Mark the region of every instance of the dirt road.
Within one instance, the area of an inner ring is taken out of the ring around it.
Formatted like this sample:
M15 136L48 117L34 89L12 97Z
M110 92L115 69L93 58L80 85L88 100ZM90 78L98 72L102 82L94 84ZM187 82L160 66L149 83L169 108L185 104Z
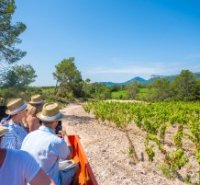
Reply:
M164 177L158 169L158 164L148 162L147 158L143 152L144 150L142 133L136 128L132 133L131 138L135 146L138 157L141 161L135 165L133 161L128 152L129 144L126 136L124 132L119 131L118 129L103 125L99 123L93 116L86 113L80 104L71 104L62 110L65 116L63 120L63 124L68 134L76 134L80 136L82 144L88 157L90 163L99 184L100 185L165 185L182 185L183 183L178 180L170 180Z

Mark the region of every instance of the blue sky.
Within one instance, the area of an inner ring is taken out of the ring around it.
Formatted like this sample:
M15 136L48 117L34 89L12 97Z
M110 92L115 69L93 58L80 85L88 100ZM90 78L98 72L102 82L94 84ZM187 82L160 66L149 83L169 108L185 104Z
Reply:
M157 75L166 75L177 74L183 69L189 69L195 72L200 72L200 0L56 0L48 0L44 1L34 0L16 0L17 9L13 17L13 22L22 21L27 25L27 30L19 37L23 40L19 47L28 52L27 55L18 64L31 64L36 71L38 77L34 85L55 85L52 73L55 71L55 65L59 63L62 59L70 57L75 57L75 63L82 75L84 79L89 78L93 81L105 81L122 82L136 76L140 76L148 79L152 74Z

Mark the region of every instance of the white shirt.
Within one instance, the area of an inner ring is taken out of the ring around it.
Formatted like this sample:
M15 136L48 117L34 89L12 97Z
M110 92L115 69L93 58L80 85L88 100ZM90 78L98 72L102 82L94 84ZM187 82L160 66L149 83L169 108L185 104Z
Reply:
M0 145L2 149L3 148L12 149L18 149L18 151L21 147L22 143L24 139L27 134L27 132L24 128L24 127L18 124L17 124L10 122L6 122L2 124L4 125L3 126L7 127L9 130L9 132L5 134L2 140Z
M53 179L56 184L56 185L60 185L59 168L58 163L60 159L66 159L70 152L69 147L68 149L67 145L64 140L56 136L53 130L49 128L41 125L39 129L28 134L23 141L21 150L24 150L30 153L36 160L44 171Z
M40 169L39 165L37 163L31 155L26 152L18 150L11 150L7 149L5 160L0 168L0 184L3 185L25 185L29 182L36 176Z

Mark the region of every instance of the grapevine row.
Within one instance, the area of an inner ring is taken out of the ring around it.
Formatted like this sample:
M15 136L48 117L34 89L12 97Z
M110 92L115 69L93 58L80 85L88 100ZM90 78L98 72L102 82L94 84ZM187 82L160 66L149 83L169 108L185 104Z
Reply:
M85 112L91 112L95 115L96 119L102 122L106 122L104 121L115 123L116 127L124 129L130 124L135 123L142 131L146 133L146 137L144 142L145 150L147 154L150 161L153 161L156 156L155 147L157 147L164 156L163 169L167 169L172 176L180 177L179 170L182 168L188 163L190 162L188 155L188 153L183 141L188 141L193 144L191 144L191 148L190 155L193 155L197 164L199 169L198 174L199 178L197 183L200 185L200 102L172 102L150 103L129 103L109 102L102 101L98 102L90 102L84 105ZM176 128L176 132L173 136L171 150L168 150L166 146L166 129ZM184 178L185 181L192 183L192 180L190 174L187 174Z

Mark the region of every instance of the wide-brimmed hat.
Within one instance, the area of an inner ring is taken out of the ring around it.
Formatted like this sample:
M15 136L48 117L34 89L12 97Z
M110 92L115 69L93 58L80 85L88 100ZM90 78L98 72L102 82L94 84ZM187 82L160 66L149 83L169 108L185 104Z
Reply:
M27 106L27 104L20 98L16 98L18 99L14 99L9 102L8 101L7 107L6 114L13 115L17 114L25 110L26 110Z
M40 112L36 115L41 121L50 122L59 121L63 116L61 112L59 110L58 104L56 103L48 103L44 104L44 105L41 112Z
M9 129L0 125L0 137L1 137L6 133L10 130Z
M31 96L31 102L30 100L29 104L37 105L45 103L44 102L44 101L41 96L42 95L37 94L39 95L35 95Z

